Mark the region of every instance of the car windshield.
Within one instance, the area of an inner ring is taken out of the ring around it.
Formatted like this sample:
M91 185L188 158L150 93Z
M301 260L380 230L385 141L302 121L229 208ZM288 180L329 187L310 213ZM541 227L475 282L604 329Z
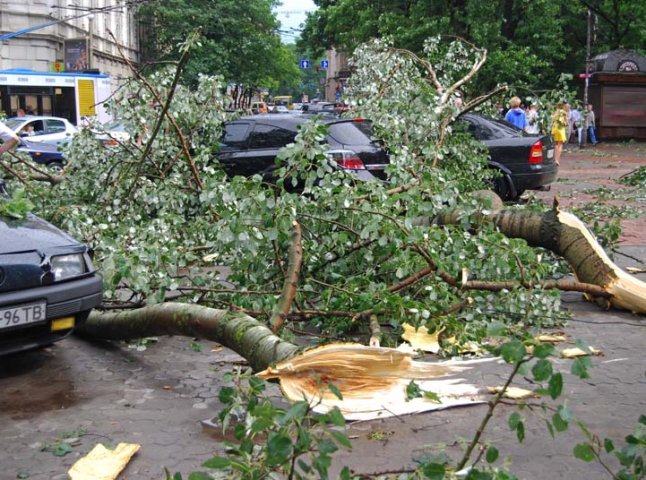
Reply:
M9 128L15 131L25 122L25 120L20 118L11 118L5 121L5 125Z

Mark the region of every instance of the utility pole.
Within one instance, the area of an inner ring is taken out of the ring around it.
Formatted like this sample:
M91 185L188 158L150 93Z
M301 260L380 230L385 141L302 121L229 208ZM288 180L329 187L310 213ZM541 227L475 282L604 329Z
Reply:
M590 8L587 11L587 27L586 50L585 68L584 89L584 97L583 101L584 105L584 119L587 114L588 97L589 81L591 62L591 47L592 25L592 14ZM588 141L587 134L587 128L584 128L583 141L586 145Z
M93 68L93 46L94 40L93 36L94 14L91 13L87 15L88 21L88 34L87 57L87 68L88 70Z

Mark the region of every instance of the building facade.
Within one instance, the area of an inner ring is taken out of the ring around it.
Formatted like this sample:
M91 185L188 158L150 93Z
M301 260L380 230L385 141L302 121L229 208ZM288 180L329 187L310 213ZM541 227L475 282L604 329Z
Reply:
M139 61L139 31L135 16L135 8L125 1L103 0L77 0L73 2L66 0L0 0L0 38L6 37L0 43L0 70L25 69L41 72L78 72L94 70L118 80L132 75L127 62L137 65Z

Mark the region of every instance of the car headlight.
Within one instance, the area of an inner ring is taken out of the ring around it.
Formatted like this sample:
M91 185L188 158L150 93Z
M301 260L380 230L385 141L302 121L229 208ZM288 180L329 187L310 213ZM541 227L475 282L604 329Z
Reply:
M84 253L79 253L77 254L71 254L55 256L51 258L51 271L54 275L54 280L58 281L78 276L88 272L88 267L86 263Z

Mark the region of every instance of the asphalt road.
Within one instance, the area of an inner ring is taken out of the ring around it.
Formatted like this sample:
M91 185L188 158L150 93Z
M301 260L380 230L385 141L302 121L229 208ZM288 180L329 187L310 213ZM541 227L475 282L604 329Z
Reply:
M142 447L119 479L162 479L164 467L188 475L213 453L222 451L222 438L202 426L201 421L215 416L219 409L217 397L223 374L242 361L241 357L211 342L196 342L184 337L166 337L138 349L123 343L91 343L73 337L46 349L0 359L0 479L28 478L41 480L66 479L68 468L98 442L114 445L120 442L140 443ZM592 378L583 381L569 374L570 360L558 360L557 366L565 375L565 401L574 414L600 436L613 438L618 443L631 432L639 416L646 413L646 381L643 349L646 344L646 319L625 312L605 311L583 301L579 294L565 293L562 301L575 316L565 330L571 339L581 339L604 352L593 360ZM352 424L348 430L353 440L353 452L337 454L334 471L347 464L357 472L367 475L411 468L423 454L444 449L457 459L463 441L471 438L487 407L480 405L425 414ZM571 454L575 444L583 440L583 434L575 428L552 438L547 431L542 410L525 409L527 435L523 444L519 444L505 422L516 407L504 404L497 412L484 440L495 444L513 472L523 479L564 478L578 480L609 478L598 463L582 463ZM620 170L646 163L646 156L641 149L606 146L608 150L568 151L563 158L563 175L554 190L567 202L589 194L582 182L613 183ZM621 266L646 266L646 230L642 229L644 196L634 206L642 211L636 220L637 230L626 238L616 259ZM508 373L507 365L491 363L471 372L467 377L478 386L501 385ZM56 448L71 451L63 456L54 455ZM277 387L269 390L281 402ZM541 192L547 201L553 192Z

